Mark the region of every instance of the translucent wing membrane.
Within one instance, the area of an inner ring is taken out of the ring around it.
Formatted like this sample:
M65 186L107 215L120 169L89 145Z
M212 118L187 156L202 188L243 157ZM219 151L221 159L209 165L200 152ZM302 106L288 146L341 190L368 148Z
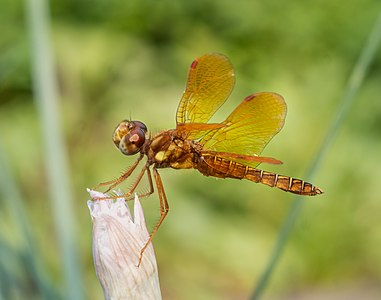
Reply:
M200 142L203 146L205 153L209 151L218 152L224 152L224 156L232 160L248 166L255 167L261 162L267 162L271 163L271 158L268 161L259 159L251 161L235 154L242 154L252 156L258 156L266 145L272 138L276 134L280 131L283 126L286 115L286 104L282 96L275 93L265 92L261 93L257 93L247 97L230 115L222 124L226 126L213 130L202 138ZM229 153L234 153L229 158Z
M211 54L206 54L194 60L190 67L186 87L178 107L176 119L178 125L185 123L206 123L226 100L230 94L233 88L235 80L233 66L227 57L221 54L213 53Z

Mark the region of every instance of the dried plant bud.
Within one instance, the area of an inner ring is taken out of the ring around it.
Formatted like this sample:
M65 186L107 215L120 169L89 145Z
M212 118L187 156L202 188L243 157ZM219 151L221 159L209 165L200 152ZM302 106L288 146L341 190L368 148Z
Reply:
M124 198L119 198L115 201L111 200L98 200L101 198L109 197L109 195L94 191L88 190L92 199L88 201L88 205L92 219L93 225L93 256L96 273L104 292L105 299L161 299L157 265L153 247L151 242L144 252L140 266L137 267L139 261L140 251L145 244L149 237L145 222L143 211L141 205L137 196L135 196L134 209L134 217L133 219Z

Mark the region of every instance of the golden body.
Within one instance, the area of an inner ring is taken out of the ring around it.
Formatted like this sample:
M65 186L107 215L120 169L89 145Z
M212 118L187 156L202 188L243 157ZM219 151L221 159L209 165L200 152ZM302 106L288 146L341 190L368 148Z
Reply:
M168 203L158 169L162 168L185 169L195 168L204 175L223 178L245 179L296 194L308 196L313 196L323 193L322 189L302 180L257 169L260 163L279 164L283 163L275 158L259 156L266 145L283 127L287 109L285 101L281 95L269 92L256 93L246 97L230 115L221 123L207 123L231 93L235 80L233 67L228 58L221 54L214 53L201 56L192 62L189 72L186 87L178 107L176 117L176 129L164 131L152 137L147 134L147 128L142 122L126 120L119 123L114 132L113 137L114 144L123 154L128 155L140 154L136 162L121 176L114 180L99 185L109 185L107 192L130 176L144 156L148 157L147 161L126 196L131 196L146 172L150 186L150 191L139 196L146 196L154 192L153 182L150 169L152 167L160 202L161 216L149 239L141 251L139 265L144 251L167 214L169 209Z
M168 130L158 134L143 146L142 152L147 155L147 163L157 168L189 169L191 168L196 169L206 176L222 178L247 179L254 182L263 184L281 189L288 192L303 195L314 195L321 194L322 190L305 181L287 176L265 171L247 166L220 156L218 152L204 151L202 145L196 141L184 139L180 137L176 136L176 130Z

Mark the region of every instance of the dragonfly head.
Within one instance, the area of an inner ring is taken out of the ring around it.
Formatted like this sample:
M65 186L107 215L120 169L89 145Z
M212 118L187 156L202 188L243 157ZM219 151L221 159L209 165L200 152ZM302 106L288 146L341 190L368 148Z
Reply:
M133 155L139 152L144 143L146 139L147 128L144 123L138 121L134 121L124 120L119 123L115 129L113 136L113 141L115 145L123 154L128 155Z

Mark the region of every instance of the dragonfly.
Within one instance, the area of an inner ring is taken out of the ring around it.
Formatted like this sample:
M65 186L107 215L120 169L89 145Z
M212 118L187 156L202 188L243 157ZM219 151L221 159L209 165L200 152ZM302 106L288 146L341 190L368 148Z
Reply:
M123 120L117 125L113 134L113 141L116 147L125 155L139 155L134 164L130 167L119 177L113 180L99 184L98 186L108 186L107 192L126 180L135 170L144 157L148 158L143 167L126 195L131 196L146 173L149 184L149 191L141 194L140 198L154 193L154 187L151 171L156 185L160 203L160 218L154 228L147 242L141 250L140 263L143 253L169 212L169 206L161 178L158 170L163 168L182 169L197 169L202 175L222 178L245 179L299 195L310 196L322 194L323 190L306 181L288 176L282 175L257 168L260 163L275 164L282 164L281 160L260 155L265 146L283 127L285 120L287 108L284 98L279 94L271 92L261 92L252 94L246 97L222 123L209 123L210 119L227 99L231 93L235 82L235 77L233 65L225 55L217 53L210 53L197 58L190 65L185 89L177 109L176 118L176 128L160 132L154 135L150 135L145 124L140 121L132 120Z

